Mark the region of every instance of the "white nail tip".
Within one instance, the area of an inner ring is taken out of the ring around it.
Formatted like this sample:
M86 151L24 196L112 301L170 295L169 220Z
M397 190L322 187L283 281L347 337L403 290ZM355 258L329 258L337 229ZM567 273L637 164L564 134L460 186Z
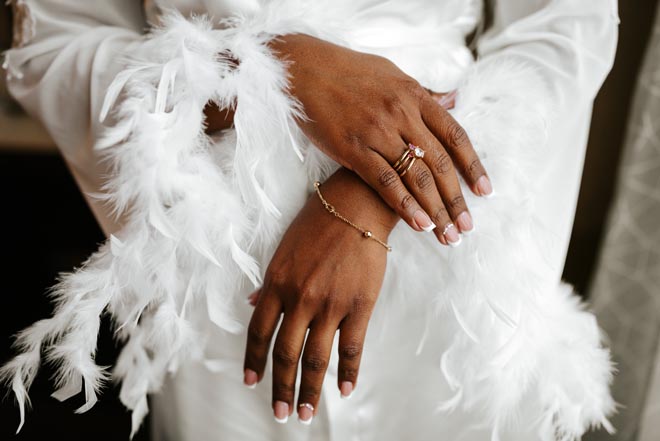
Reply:
M284 424L287 423L288 419L288 416L285 417L281 419L276 417L274 418L276 422L280 424Z
M421 228L426 232L430 232L434 230L437 226L433 223L430 224L432 225L425 227Z
M448 244L453 248L455 248L457 247L461 244L462 240L462 237L459 235L458 241L454 242L449 242L448 240Z
M245 386L249 389L255 389L257 385L257 383L253 383L255 384L249 385L246 384Z
M353 392L352 392L348 395L346 395L340 394L340 398L344 400L350 400L352 396Z
M299 418L298 419L298 420L301 424L306 425L310 425L313 419L314 418L311 418L307 420L303 420Z

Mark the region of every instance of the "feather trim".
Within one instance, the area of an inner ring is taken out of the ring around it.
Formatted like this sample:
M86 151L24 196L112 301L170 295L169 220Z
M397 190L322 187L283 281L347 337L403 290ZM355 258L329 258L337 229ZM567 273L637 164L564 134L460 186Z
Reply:
M601 344L601 336L593 315L584 311L569 285L556 283L556 274L544 257L548 245L538 238L546 236L534 208L534 177L542 168L548 123L555 117L548 109L548 100L542 78L532 69L518 62L500 61L478 63L459 89L455 117L467 131L482 157L497 193L488 200L473 197L466 188L464 194L475 218L487 218L462 246L451 251L449 274L442 275L449 281L443 289L438 304L438 314L452 311L460 330L442 357L442 369L448 384L458 394L442 407L448 411L461 405L464 410L483 413L492 428L492 439L497 439L504 430L518 428L523 421L534 426L542 440L576 441L593 425L613 430L606 417L614 411L614 403L609 392L612 370L608 352ZM500 86L515 83L515 88Z
M100 118L111 115L118 123L97 141L96 149L104 152L114 171L100 196L120 215L128 213L128 221L117 236L113 236L76 272L64 275L55 289L57 307L52 318L40 321L20 334L15 345L20 354L1 368L0 378L11 385L19 405L22 427L28 390L41 362L41 350L58 369L56 399L66 399L85 389L86 403L77 411L84 412L94 405L99 388L108 377L104 368L93 363L101 314L108 313L117 325L117 337L125 344L112 376L121 383L120 399L133 413L133 435L147 411L146 393L158 389L166 372L175 370L181 360L201 356L203 344L191 322L183 317L189 304L205 297L210 320L225 331L237 333L244 329L235 312L237 289L243 276L256 286L261 283L261 270L249 247L255 243L268 247L281 230L279 202L266 185L265 172L269 157L292 155L291 138L298 135L294 119L304 117L299 105L287 93L286 68L271 52L266 43L278 32L305 29L305 25L287 17L286 28L282 27L276 4L255 16L234 18L225 22L228 27L216 29L208 17L185 19L173 10L163 17L162 26L148 35L109 88ZM203 108L210 100L225 108L236 104L234 149L223 151L204 134Z
M109 89L101 117L112 115L117 122L97 144L114 169L102 196L128 223L77 271L64 276L55 290L57 307L52 318L38 322L20 334L15 344L20 354L0 369L0 378L12 388L19 403L22 426L28 391L41 362L41 352L59 367L57 399L65 399L84 388L87 401L81 412L92 406L107 373L93 362L100 313L110 314L118 337L125 344L112 376L121 383L120 399L133 413L133 434L148 410L146 394L159 388L165 376L186 360L203 358L205 339L194 311L203 309L209 320L227 332L238 333L244 329L236 309L245 280L259 284L262 267L285 227L306 198L309 179L323 178L338 165L307 145L293 121L304 116L298 104L287 95L286 67L272 55L266 43L276 35L300 31L341 42L342 26L319 15L325 8L281 6L287 2L274 1L253 16L231 18L216 30L208 18L185 19L173 12L162 17L163 26L149 35ZM569 287L557 284L556 275L544 259L543 246L537 235L541 224L534 216L534 177L543 154L547 125L546 96L537 73L519 64L479 62L459 90L454 116L466 129L481 154L498 194L486 202L463 191L475 218L490 219L450 254L438 253L436 241L398 226L391 241L416 245L396 248L416 255L392 256L403 261L387 266L414 272L409 263L420 259L437 267L438 284L429 285L429 277L419 277L415 295L435 291L436 317L455 317L457 331L442 355L439 371L455 394L437 409L444 411L463 410L483 415L495 439L524 423L543 439L576 440L591 425L610 427L606 417L614 409L608 388L612 369L592 314L583 311ZM203 106L211 100L221 107L235 106L235 129L218 142L204 135ZM390 270L383 291L388 293L403 291ZM220 371L230 366L223 360L207 360L205 365ZM433 88L432 78L418 80ZM418 350L427 350L430 345L421 341Z

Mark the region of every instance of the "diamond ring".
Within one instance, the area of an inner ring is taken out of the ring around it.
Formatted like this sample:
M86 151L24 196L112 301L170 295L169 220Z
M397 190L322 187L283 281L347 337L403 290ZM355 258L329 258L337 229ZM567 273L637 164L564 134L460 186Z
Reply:
M395 170L400 176L404 176L408 172L414 163L416 159L419 159L423 158L425 153L423 149L411 143L409 143L403 154L401 156L396 162L393 166Z

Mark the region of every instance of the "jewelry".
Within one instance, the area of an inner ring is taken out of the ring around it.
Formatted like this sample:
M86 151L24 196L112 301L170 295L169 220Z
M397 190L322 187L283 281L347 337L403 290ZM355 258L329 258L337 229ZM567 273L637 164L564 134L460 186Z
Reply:
M402 177L410 170L416 159L420 159L424 157L425 153L423 149L411 143L409 143L407 148L399 159L395 163L393 167L398 174Z
M314 410L314 406L312 404L308 403L301 403L300 405L299 403L299 408L304 407L308 408L309 410L313 412Z
M416 157L412 157L407 166L403 171L399 172L400 177L403 177L412 167L417 158Z
M455 228L455 225L452 223L448 223L444 228L442 234L445 235L449 229L454 228Z
M336 211L335 207L326 201L322 194L320 190L321 183L317 180L314 185L316 192L324 207L328 212L349 225L360 232L364 238L371 239L375 241L385 248L386 248L388 252L392 252L392 247L385 242L373 236L372 232L364 229L349 220Z

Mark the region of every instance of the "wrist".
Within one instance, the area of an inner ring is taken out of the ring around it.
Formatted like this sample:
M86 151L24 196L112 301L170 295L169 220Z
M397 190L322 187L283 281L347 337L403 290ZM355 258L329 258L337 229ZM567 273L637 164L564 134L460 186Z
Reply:
M345 168L341 168L322 184L321 188L324 196L336 209L341 214L355 223L383 239L387 238L400 219L398 215L386 204L376 192L354 173Z

